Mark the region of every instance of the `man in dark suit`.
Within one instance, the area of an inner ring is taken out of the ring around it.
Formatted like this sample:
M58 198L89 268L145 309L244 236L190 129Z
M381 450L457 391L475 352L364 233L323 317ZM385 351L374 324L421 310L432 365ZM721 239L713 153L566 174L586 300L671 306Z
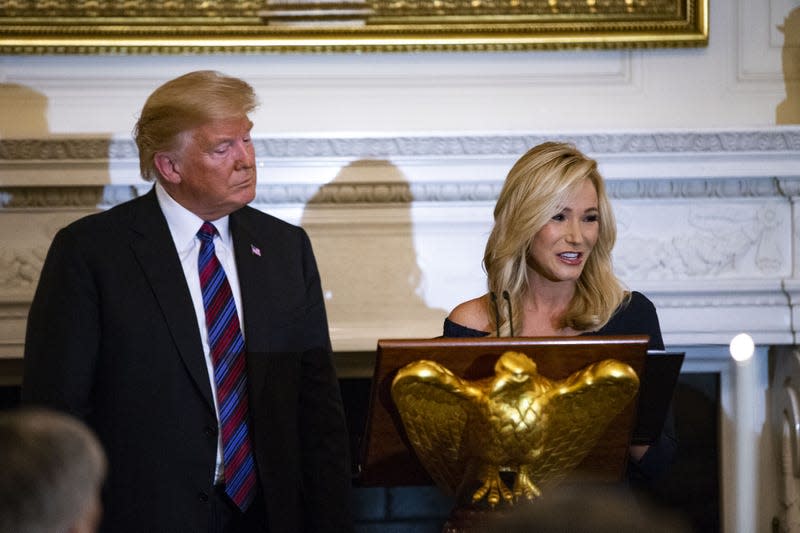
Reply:
M306 232L245 205L255 197L256 167L249 114L258 103L252 88L244 81L208 71L188 73L159 87L146 101L135 131L143 178L157 182L147 195L77 221L58 232L50 248L30 311L25 350L23 401L57 408L78 416L96 431L108 454L109 473L104 493L104 532L257 532L349 531L350 466L344 413L334 369L319 275Z

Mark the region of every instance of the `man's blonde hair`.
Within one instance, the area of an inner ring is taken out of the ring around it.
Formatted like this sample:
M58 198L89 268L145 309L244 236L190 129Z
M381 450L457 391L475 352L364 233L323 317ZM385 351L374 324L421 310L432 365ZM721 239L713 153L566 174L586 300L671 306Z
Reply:
M159 178L159 173L154 163L154 157L158 152L174 150L180 148L181 134L196 127L217 120L246 116L258 106L258 100L252 87L241 79L230 77L214 71L195 71L176 78L163 84L152 93L145 103L133 132L139 153L140 171L143 178L149 181Z

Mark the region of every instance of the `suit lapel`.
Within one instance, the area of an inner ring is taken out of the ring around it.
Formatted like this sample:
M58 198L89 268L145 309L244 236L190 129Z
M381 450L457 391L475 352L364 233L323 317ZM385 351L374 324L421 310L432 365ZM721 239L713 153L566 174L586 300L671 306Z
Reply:
M269 323L270 315L269 305L271 292L270 287L273 277L267 271L269 265L267 243L263 242L257 231L249 224L244 210L239 210L231 214L230 221L244 316L244 331L246 344L249 391L252 404L259 405L265 379L265 364L254 364L254 358L263 357L268 349L268 333L265 324Z
M209 406L213 409L213 402L209 378L193 306L181 264L165 219L161 211L153 188L142 200L131 226L137 235L132 241L131 246L161 308L178 351L191 377Z

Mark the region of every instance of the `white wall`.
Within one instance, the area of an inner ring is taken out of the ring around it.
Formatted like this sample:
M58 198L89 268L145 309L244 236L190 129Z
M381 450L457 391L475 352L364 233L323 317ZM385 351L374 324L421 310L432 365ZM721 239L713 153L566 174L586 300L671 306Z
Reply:
M776 28L799 0L710 0L710 42L707 48L676 49L497 53L464 53L153 56L0 56L0 135L17 137L42 134L44 126L50 134L128 134L147 94L160 83L189 70L211 68L246 78L255 86L264 103L256 117L256 134L277 134L456 131L603 131L607 130L763 126L775 124L775 109L785 96L781 61L782 33ZM42 105L46 105L46 126L40 116Z

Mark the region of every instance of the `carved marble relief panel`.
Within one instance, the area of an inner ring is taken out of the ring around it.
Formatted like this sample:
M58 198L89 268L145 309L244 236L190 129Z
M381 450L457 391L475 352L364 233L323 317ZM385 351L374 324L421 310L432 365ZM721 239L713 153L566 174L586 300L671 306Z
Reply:
M76 219L90 213L95 210L56 210L51 212L43 211L23 210L25 211L0 211L0 302L16 303L27 302L31 299L35 290L41 268L52 238L59 229Z
M618 242L614 253L615 267L621 278L636 280L720 279L789 277L792 273L792 209L787 199L736 200L706 201L696 203L678 202L659 202L655 205L638 202L617 203L616 210L618 225Z

